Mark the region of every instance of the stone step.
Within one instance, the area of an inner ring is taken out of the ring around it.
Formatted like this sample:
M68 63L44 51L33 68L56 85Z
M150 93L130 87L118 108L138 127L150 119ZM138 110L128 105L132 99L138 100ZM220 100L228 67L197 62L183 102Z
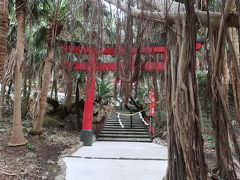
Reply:
M107 123L118 123L120 121L117 120L115 121L107 121ZM128 123L126 122L130 123L131 121L129 120L125 120L120 122L123 122ZM141 121L135 121L133 120L132 122L135 123L141 123Z
M152 142L151 138L114 138L104 137L100 137L99 136L98 141L114 141L129 142Z
M114 124L110 124L106 123L105 126L120 126L120 124L118 123ZM143 125L139 124L132 124L132 126L145 127ZM121 123L125 126L131 126L131 124L127 123Z
M143 134L144 135L134 134L103 134L101 133L97 136L100 137L107 137L111 138L109 137L114 138L149 138L149 135Z
M142 126L131 126L133 127L124 125L124 128L123 128L120 126L106 126L104 127L112 130L119 129L123 129L127 130L132 129L140 129L144 131L146 131L146 129L141 127Z
M137 132L135 131L142 132L146 132L146 129L144 128L121 128L117 127L113 128L109 128L103 127L102 131L133 131Z
M131 128L131 126L123 126L125 127L121 129L139 129L145 130L145 128L141 126L137 127L133 127ZM110 126L107 125L105 126L104 127L104 128L115 129L120 129L121 128L120 124L119 126L112 126L108 125Z
M151 142L151 138L141 120L140 117L134 116L132 120L132 128L131 125L131 121L130 117L125 116L121 116L121 123L123 124L124 128L122 128L117 117L117 113L113 113L105 124L103 128L97 137L98 141L114 141L133 142ZM122 113L130 114L129 111L122 111Z
M107 121L107 123L119 123L118 119L117 121ZM123 123L130 123L132 121L129 120L125 120L127 121L120 121ZM134 121L133 119L132 123L141 123L142 125L142 121Z
M114 121L112 122L117 121L119 121L118 118L112 118L114 119L110 119L106 120L109 122L110 121ZM132 121L141 122L143 120L139 119L132 119ZM131 119L127 118L129 119L124 119L122 118L119 120L124 121L131 121Z
M107 123L104 125L110 125L115 126L116 125L120 125L120 123L113 123L115 124L111 123ZM143 127L145 125L141 124L134 124L132 125L137 125ZM122 122L123 125L131 125L131 123L124 123Z
M108 124L117 125L121 123L117 122L113 122L115 123L110 122L106 122L108 123L105 123L105 125ZM143 123L139 122L141 123L137 123L133 122L132 124L138 125L144 126L143 125ZM131 124L130 122L120 122L123 124Z
M105 124L119 124L119 122L108 122ZM143 124L140 122L134 122L131 124L141 125ZM132 123L130 122L121 122L124 124L130 124Z
M120 118L121 121L130 121L131 119L129 118ZM143 121L139 118L133 118L132 117L132 121ZM115 119L108 119L108 121L119 121L119 119L117 118L113 118Z
M103 132L102 130L100 134L137 134L142 135L143 134L150 135L145 131L116 131L110 130L108 131L104 130Z
M107 121L109 122L110 121L114 122L119 121L119 120L120 119L116 118L114 119L108 119ZM143 120L139 119L132 119L133 122L137 121L135 122L140 122ZM122 121L130 121L132 120L128 118L126 119L121 118L120 120L121 120Z

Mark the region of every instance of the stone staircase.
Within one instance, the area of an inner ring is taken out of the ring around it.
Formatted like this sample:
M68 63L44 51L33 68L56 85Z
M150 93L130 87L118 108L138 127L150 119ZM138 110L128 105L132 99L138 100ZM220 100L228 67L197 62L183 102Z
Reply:
M132 142L152 142L151 138L138 115L132 117L132 124L130 118L131 117L119 115L124 128L122 128L120 124L116 113L114 112L113 112L108 120L105 124L98 136L97 140L100 141L113 141ZM129 114L129 111L121 111L121 113Z

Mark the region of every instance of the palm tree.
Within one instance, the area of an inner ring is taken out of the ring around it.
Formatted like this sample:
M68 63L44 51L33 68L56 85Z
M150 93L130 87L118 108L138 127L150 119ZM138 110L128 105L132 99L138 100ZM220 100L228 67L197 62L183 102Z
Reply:
M21 68L24 58L24 52L25 44L24 46L25 36L25 18L26 14L25 10L26 2L25 0L16 0L16 16L18 25L17 30L17 42L16 47L17 51L15 72L14 91L15 89L14 102L13 125L13 127L11 139L9 143L9 146L18 146L23 145L27 143L23 135L22 125L21 112L21 91L22 75Z
M3 7L1 8L0 9L0 76L1 87L0 104L0 119L2 119L2 107L4 99L5 89L5 83L3 82L1 82L2 78L3 77L5 60L7 56L7 36L9 25L8 27L9 22L8 13L8 0L0 0L0 7Z
M101 78L97 78L97 82L96 95L96 99L98 102L98 103L102 104L106 104L112 100L113 96L113 87L112 82L108 79Z
M0 0L0 33L0 80L2 79L3 73L3 69L6 57L7 57L7 36L9 20L8 17L8 0Z
M55 52L55 39L60 33L62 29L62 23L64 20L66 16L66 9L67 5L65 0L56 0L54 1L44 1L40 2L39 7L41 8L43 17L44 15L48 20L48 28L47 37L48 51L46 56L44 60L44 67L42 75L41 91L39 93L39 102L38 106L39 110L39 113L35 121L35 123L32 131L30 132L33 134L40 134L42 129L45 111L46 105L47 96L49 89L51 74L51 72L52 64Z

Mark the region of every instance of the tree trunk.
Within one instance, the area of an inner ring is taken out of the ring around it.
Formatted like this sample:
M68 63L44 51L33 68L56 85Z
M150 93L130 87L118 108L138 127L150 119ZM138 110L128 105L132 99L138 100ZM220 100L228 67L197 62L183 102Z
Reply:
M239 51L238 34L237 29L233 28L231 28L230 31L230 37L233 47L233 51L235 52L232 52L236 58L231 60L231 79L233 88L233 92L236 109L237 114L237 118L240 123L240 120L240 85L240 80L238 59L239 59Z
M55 80L54 93L54 98L57 102L58 100L58 93L57 80Z
M73 85L73 74L72 76L73 72L70 70L65 70L67 71L66 73L65 82L66 80L65 85L65 101L64 105L68 107L70 107L71 103L72 105L72 101Z
M229 85L230 79L228 64L227 54L227 50L228 49L224 48L225 52L223 62L223 75L224 83L223 81L224 87L224 93L227 99L226 98L227 101L228 103L228 98L227 98L228 96Z
M161 125L161 115L160 100L160 95L158 87L157 77L157 73L158 72L154 71L152 73L152 79L153 83L154 91L156 102L156 108L155 108L157 112L157 116L156 121L157 127L160 127Z
M7 83L3 82L1 84L1 88L0 103L0 121L3 121L4 117L4 106L5 92L6 84Z
M51 90L50 97L53 98L53 95L56 83L55 78L54 76L53 79L52 86Z
M18 146L26 144L28 142L24 139L22 127L21 110L21 91L22 75L21 68L24 58L24 50L25 44L24 46L25 30L25 0L16 0L16 15L18 24L17 33L17 43L16 47L17 51L16 61L17 59L16 65L14 87L14 104L13 123L13 127L11 139L9 143L8 142L9 146Z
M229 121L226 108L227 107L226 94L224 93L223 74L223 63L222 63L224 56L224 52L226 36L225 37L226 31L226 20L231 6L232 0L227 0L225 6L223 14L221 19L220 26L218 33L218 37L214 34L212 29L210 29L210 55L212 63L211 76L211 82L212 96L211 100L212 104L212 120L213 128L215 135L216 146L217 162L219 170L219 175L221 179L237 179L230 148L229 141L228 133L229 127Z
M23 99L25 100L27 96L27 75L24 75L23 80Z
M206 180L207 178L206 167L203 148L203 140L200 128L200 109L197 96L198 94L197 83L195 70L196 64L196 51L195 47L196 39L195 18L194 20L195 15L193 10L194 2L191 0L187 0L186 5L186 24L184 21L174 27L177 33L182 35L181 37L170 29L168 31L168 46L170 50L170 66L168 62L167 73L167 83L168 91L167 100L168 104L167 106L168 126L169 136L168 141L169 155L168 168L166 178L170 180Z
M75 103L78 103L76 105L77 118L77 122L78 130L81 131L82 129L82 125L83 113L84 107L81 108L81 104L76 102L78 102L79 101L80 97L80 89L81 77L78 77L76 85L76 94ZM84 106L84 103L83 104Z
M0 0L0 33L0 81L1 81L3 76L4 70L4 66L7 55L7 35L9 26L8 11L8 0Z
M54 55L54 49L50 49L47 55L47 56L44 61L45 63L43 72L42 77L42 84L40 96L39 103L39 113L36 120L33 130L34 133L32 134L40 134L42 129L44 117L46 105L47 103L47 96L49 89L51 74L51 68Z
M30 98L32 87L32 79L29 78L28 83L28 87L27 98L28 103Z
M5 91L6 82L2 82L2 80L4 73L4 66L7 56L8 51L7 50L7 35L9 27L8 22L9 24L8 13L8 0L0 0L0 38L0 80L1 86L0 105L0 121L3 120L3 107L4 103Z
M41 133L44 120L45 111L47 103L48 102L46 102L49 89L50 82L51 76L52 62L54 57L55 51L55 39L60 33L62 29L62 27L59 23L58 25L57 22L56 17L53 18L56 18L52 20L50 26L48 30L47 38L48 48L48 52L46 57L44 61L44 67L42 75L41 84L41 90L39 96L39 100L38 104L39 112L37 115L34 126L31 132L31 134L36 135L40 135Z
M57 102L58 101L58 97L57 88L57 81L55 77L54 78L52 84L51 92L50 97L53 98L53 94L54 94L54 98Z
M13 81L11 79L8 86L7 97L10 97L11 92L13 84Z

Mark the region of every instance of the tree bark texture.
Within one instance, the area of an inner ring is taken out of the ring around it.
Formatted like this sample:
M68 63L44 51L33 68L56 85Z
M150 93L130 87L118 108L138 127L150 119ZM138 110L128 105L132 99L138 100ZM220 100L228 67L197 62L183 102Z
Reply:
M4 66L6 58L8 53L7 48L7 35L9 26L8 9L8 0L0 0L0 34L0 81L1 81L3 76L4 70Z
M5 93L6 93L5 89L6 87L6 83L4 82L2 83L1 84L1 88L0 103L0 121L3 121L4 119L4 105Z
M236 28L230 28L230 38L232 46L233 47L231 51L231 63L230 67L231 71L231 79L233 90L234 99L236 108L237 118L240 124L240 74L238 61L239 59L239 46L238 37L238 33Z
M212 63L211 70L211 87L212 97L211 101L212 105L212 122L215 135L216 147L217 160L219 171L219 175L221 179L233 179L233 180L237 179L235 171L229 143L228 131L229 125L229 119L226 108L227 106L226 95L224 92L223 67L224 49L226 38L225 33L226 35L226 21L231 5L233 1L231 0L227 0L225 6L217 36L213 32L210 28L210 55Z
M157 122L156 121L157 125L157 128L161 126L162 125L161 118L161 111L160 98L160 94L158 86L157 76L157 72L155 71L153 71L152 74L152 78L154 90L155 98L156 100L155 101L157 102L155 106L156 106L155 108L157 112L156 120Z
M7 35L9 27L8 8L8 0L0 0L0 38L0 80L1 86L0 105L0 120L4 119L3 118L3 109L5 93L5 87L6 83L5 82L1 82L4 74L4 67L6 60L8 52L7 49Z
M186 3L186 21L180 22L174 26L175 32L168 30L168 48L170 51L170 63L167 64L167 86L168 90L167 99L168 104L167 107L168 127L169 135L168 141L169 163L166 178L170 180L203 180L207 179L206 167L203 148L203 140L200 128L200 109L198 101L198 91L195 71L196 63L196 49L195 51L196 35L195 22L193 8L194 2L189 0Z
M72 103L73 86L74 79L72 78L74 78L73 75L73 71L71 70L66 70L64 79L65 79L65 100L64 105L68 107L70 107L70 106Z
M35 134L41 134L42 129L44 120L45 111L47 103L48 102L46 102L50 84L51 74L52 64L55 52L55 48L54 50L55 44L55 38L61 33L62 27L60 24L58 24L56 19L52 19L51 22L50 26L48 29L47 39L48 47L48 52L46 57L44 60L44 67L42 75L41 84L41 90L38 97L39 97L39 101L37 107L38 105L39 113L37 114L37 118L35 119L35 123L32 131L30 132L34 135Z
M52 63L54 55L54 49L50 49L47 55L47 56L44 61L45 63L42 76L42 85L40 94L39 105L39 113L36 120L33 130L34 131L38 133L40 133L42 129L44 118L46 105L47 103L47 96L49 89L51 75L51 71Z
M25 4L26 4L25 0L16 0L16 16L18 25L17 32L17 43L16 47L17 51L15 72L14 91L14 102L13 123L13 128L11 138L9 144L9 146L18 146L23 145L27 143L23 135L22 125L21 110L21 96L22 76L21 68L24 58L24 50L25 44L24 46L25 32Z
M224 52L223 65L223 77L224 83L223 81L224 88L224 92L226 97L228 97L228 93L229 87L230 77L228 65L227 53L227 49L225 48L224 47L225 54ZM228 103L228 99L226 99L227 101Z

